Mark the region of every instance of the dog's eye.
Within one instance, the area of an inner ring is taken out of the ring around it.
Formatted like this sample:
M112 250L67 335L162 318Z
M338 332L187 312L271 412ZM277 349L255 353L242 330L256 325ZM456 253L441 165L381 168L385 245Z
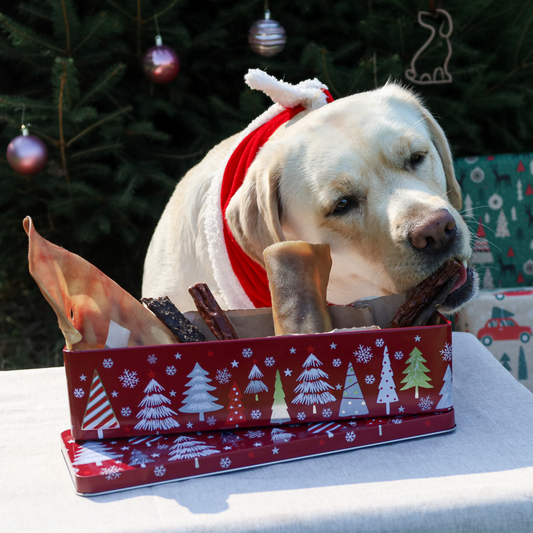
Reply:
M425 155L420 153L415 153L410 156L409 162L409 166L413 169L417 168L424 160L425 159Z
M347 197L343 197L338 200L335 205L330 215L339 215L343 214L347 212L353 208L357 207L358 203L356 199Z

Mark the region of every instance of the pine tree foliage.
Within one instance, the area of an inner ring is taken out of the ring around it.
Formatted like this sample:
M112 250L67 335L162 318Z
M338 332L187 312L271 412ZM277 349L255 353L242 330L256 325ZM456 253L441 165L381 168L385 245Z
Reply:
M177 181L219 141L241 130L270 104L266 96L247 89L242 80L248 68L260 68L293 83L315 76L328 85L335 98L373 89L392 79L409 86L405 74L414 55L430 35L417 21L417 13L430 7L426 0L369 0L365 2L310 0L270 0L271 16L286 28L287 45L281 54L266 59L251 51L246 38L251 24L264 15L264 0L86 0L25 0L0 7L0 136L4 148L19 132L22 111L32 132L45 142L50 157L46 169L33 177L16 175L0 153L0 295L10 287L35 289L27 273L26 239L20 223L29 214L44 237L86 258L135 295L139 297L142 263L152 231ZM444 0L439 4L451 14L454 26L451 38L453 53L449 66L454 81L450 84L413 86L442 124L456 156L531 151L533 135L533 0L470 0ZM164 43L174 48L180 57L181 69L175 81L162 86L151 83L142 73L141 58L154 41L158 26ZM419 70L431 70L442 65L446 52L444 40L437 38L420 59ZM428 18L438 31L441 20Z

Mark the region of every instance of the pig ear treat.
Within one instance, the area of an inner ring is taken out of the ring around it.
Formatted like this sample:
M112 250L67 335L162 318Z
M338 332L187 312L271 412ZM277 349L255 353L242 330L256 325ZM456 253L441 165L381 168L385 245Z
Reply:
M55 311L68 350L86 350L143 345L176 343L176 339L166 326L137 300L90 263L78 256L44 239L35 229L30 217L26 217L22 223L29 238L29 270L45 298Z
M309 334L332 331L332 324L326 299L326 294L332 262L328 245L315 245L302 241L285 241L268 246L263 252L272 300L272 307L275 335L298 334Z

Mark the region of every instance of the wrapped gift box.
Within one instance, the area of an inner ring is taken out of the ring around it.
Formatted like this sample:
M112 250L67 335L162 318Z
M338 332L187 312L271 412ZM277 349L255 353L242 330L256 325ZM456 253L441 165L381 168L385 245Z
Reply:
M457 314L457 329L474 334L514 377L533 392L533 341L531 340L533 327L533 288L524 288L504 289L488 291L480 291L477 297Z
M451 384L452 351L451 346L451 324L443 319L437 325L397 329L341 330L323 334L243 338L232 340L68 352L64 350L73 437L80 440L191 432L275 425L429 413L452 407ZM271 309L251 311L248 320L241 319L246 331L240 328L234 312L229 313L240 336L259 333L250 324L264 320L271 323ZM387 325L392 315L379 311L376 302L375 318ZM353 313L360 310L339 307L338 312Z
M375 445L450 431L455 427L453 408L445 412L415 416L388 417L373 419L330 421L322 423L202 432L174 435L158 435L117 439L112 441L100 440L77 442L68 429L61 434L62 452L76 491L81 495L92 495L237 470Z

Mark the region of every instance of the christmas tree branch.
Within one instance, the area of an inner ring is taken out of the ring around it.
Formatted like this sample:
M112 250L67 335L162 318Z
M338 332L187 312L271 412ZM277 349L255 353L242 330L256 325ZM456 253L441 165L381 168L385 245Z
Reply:
M61 77L58 102L59 114L59 131L60 135L59 144L60 149L63 168L66 181L70 182L66 160L65 145L63 127L63 101L64 89L66 82L67 77L66 70L66 64L67 63L63 62L63 73Z
M92 36L98 29L104 21L105 16L106 18L106 13L101 13L100 16L101 18L99 22L94 27L85 37L74 49L73 52L74 53L82 47Z
M125 16L130 19L134 21L136 20L135 17L130 14L125 10L114 2L110 0L105 0L106 2L112 6L118 11L119 11Z
M71 51L70 34L70 30L68 18L66 10L65 2L66 1L62 0L62 5L63 15L65 23L66 39L67 43L67 53L70 57L71 55Z
M147 18L144 22L147 22L152 20L161 16L171 9L173 6L177 4L180 0L174 0L174 1L170 3L167 7L163 9L158 13L155 14L151 17Z
M56 51L61 54L65 54L65 50L55 46L50 43L40 40L36 36L28 34L28 33L10 23L6 16L1 16L1 20L2 20L5 27L6 28L20 37L29 41L31 41L42 46Z
M112 114L93 124L67 142L65 146L68 148L70 148L72 144L78 140L90 131L104 123L124 113L126 113L132 110L134 106L128 106Z
M137 57L141 57L141 32L143 21L141 15L141 0L137 0L137 8L136 27L137 31L136 46L136 51Z
M85 150L76 153L71 155L70 158L72 160L91 154L96 153L100 151L109 150L116 148L120 148L123 147L123 143L117 143L115 144L111 144Z

